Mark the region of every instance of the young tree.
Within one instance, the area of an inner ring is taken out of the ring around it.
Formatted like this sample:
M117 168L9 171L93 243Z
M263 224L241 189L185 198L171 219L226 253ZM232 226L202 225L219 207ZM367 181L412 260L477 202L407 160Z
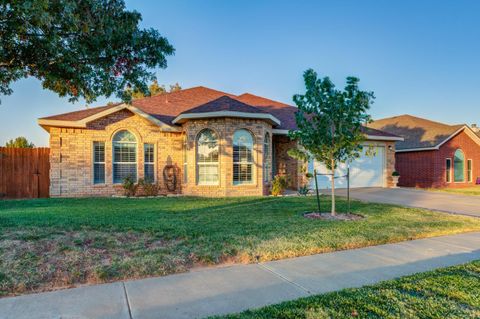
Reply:
M17 137L17 138L9 140L6 144L5 146L8 148L31 148L35 147L33 143L29 142L28 141L25 137Z
M322 163L331 171L332 177L331 185L332 189L332 200L331 213L335 216L335 186L333 177L338 164L347 162L359 156L361 149L361 142L366 138L362 132L362 126L371 120L367 112L373 102L374 96L373 92L361 91L358 87L359 78L347 77L345 90L338 90L328 77L320 79L314 70L310 69L304 72L304 80L306 88L305 94L296 94L293 99L298 108L295 119L299 130L288 132L291 138L298 141L299 147L290 151L291 156L307 161L313 159Z
M156 29L140 29L141 14L135 11L127 11L123 0L25 0L21 1L0 1L0 95L12 94L11 83L21 78L33 76L40 80L44 88L51 90L74 101L84 97L88 103L95 101L97 97L115 95L128 103L131 98L125 88L129 88L148 94L148 83L156 78L151 69L158 67L163 68L167 66L166 56L172 55L175 51L166 38L162 37Z

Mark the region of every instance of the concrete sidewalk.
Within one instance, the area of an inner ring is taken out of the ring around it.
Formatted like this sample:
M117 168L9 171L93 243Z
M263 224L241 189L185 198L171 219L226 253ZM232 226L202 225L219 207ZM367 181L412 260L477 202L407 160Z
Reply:
M200 318L213 315L231 313L306 296L328 292L350 287L358 287L401 276L468 262L480 258L480 233L464 234L432 238L330 253L257 264L243 265L204 269L171 276L84 287L53 292L0 299L0 319L67 318L123 318L127 319L168 318Z

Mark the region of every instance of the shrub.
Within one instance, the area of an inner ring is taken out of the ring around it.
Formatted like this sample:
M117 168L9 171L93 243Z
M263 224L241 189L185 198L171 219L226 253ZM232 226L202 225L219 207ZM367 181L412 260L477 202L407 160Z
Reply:
M124 195L128 197L135 196L136 193L138 188L138 183L137 185L129 175L128 177L124 178L122 185L122 187L124 190Z
M276 196L283 194L288 184L287 179L285 176L276 175L273 180L272 183L271 195Z
M308 186L306 185L299 187L298 192L298 194L302 196L306 196L308 194L309 190Z
M392 174L392 176L400 176L400 173L396 171L393 171Z
M159 187L156 183L148 181L149 180L140 179L139 182L139 184L141 187L145 196L157 196L159 192Z

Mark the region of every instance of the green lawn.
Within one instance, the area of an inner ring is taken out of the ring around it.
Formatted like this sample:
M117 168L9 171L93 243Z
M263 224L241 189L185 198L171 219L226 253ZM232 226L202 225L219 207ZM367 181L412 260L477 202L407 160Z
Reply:
M436 318L440 319L449 318L480 318L480 260L464 265L446 268L419 274L356 289L348 289L338 292L304 298L234 315L222 317L231 319L264 318L298 319L343 318Z
M315 197L282 197L205 199L184 197L168 198L146 199L96 198L92 199L47 199L16 201L0 201L0 295L19 294L71 286L83 283L94 283L169 274L185 271L193 267L223 263L264 261L425 237L471 231L480 231L480 219L431 212L425 210L356 202L352 204L352 211L367 217L360 221L323 221L303 218L301 212L315 209ZM338 211L345 211L345 200L339 199ZM322 198L324 208L329 204L327 198Z
M455 194L468 195L480 196L480 185L476 186L463 188L441 188L429 189L427 190L434 191L438 191L451 193Z

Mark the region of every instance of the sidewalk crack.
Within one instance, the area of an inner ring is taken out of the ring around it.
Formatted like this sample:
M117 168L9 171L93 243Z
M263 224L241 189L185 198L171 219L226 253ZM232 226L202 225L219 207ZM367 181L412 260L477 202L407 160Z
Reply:
M131 311L130 303L127 292L126 287L124 282L122 282L122 284L124 292L126 302L129 316L130 319L133 319Z
M258 266L269 272L278 277L284 281L289 283L293 285L307 293L307 294L312 295L312 292L306 288L299 284L293 281L278 273L271 268L264 264L258 263L257 264Z

